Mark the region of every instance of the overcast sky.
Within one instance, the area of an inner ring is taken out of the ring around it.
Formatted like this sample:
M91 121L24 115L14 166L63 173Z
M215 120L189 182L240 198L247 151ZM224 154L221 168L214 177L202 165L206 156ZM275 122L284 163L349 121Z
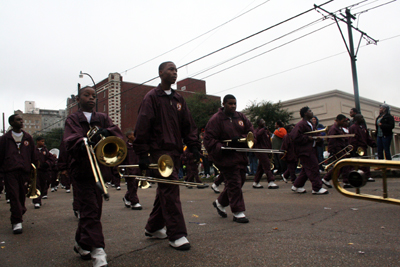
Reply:
M24 100L34 101L39 109L65 109L67 97L76 93L77 83L90 86L91 80L86 76L80 80L78 76L80 71L89 73L97 83L113 72L120 72L125 81L141 83L157 76L158 64L171 59L179 67L258 32L263 32L179 69L178 80L190 77L206 80L207 94L224 96L229 93L237 97L239 111L254 101L282 101L335 89L353 93L350 59L338 28L332 19L319 20L325 12L314 10L268 30L266 29L325 2L320 0L214 0L126 1L118 0L74 1L21 1L0 1L0 76L1 100L0 111L6 113L6 119L17 109L24 110ZM360 96L384 102L400 108L400 52L400 3L397 1L378 7L392 0L336 0L323 6L326 11L334 12L359 2L350 11L357 14L353 25L380 42L376 45L368 45L363 38L358 52L357 63ZM360 38L359 32L353 31L356 49ZM347 40L347 29L345 23L339 24ZM157 79L147 84L158 85ZM313 22L317 23L307 27L302 27Z

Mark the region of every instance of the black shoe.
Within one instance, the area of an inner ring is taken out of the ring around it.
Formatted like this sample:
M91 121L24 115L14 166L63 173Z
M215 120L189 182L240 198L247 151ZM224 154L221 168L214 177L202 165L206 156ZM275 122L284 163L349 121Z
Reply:
M343 188L352 188L354 187L349 184L344 184Z
M234 222L241 223L249 223L249 220L245 217L238 218L234 216L233 219Z
M225 212L224 212L218 208L216 201L215 202L214 200L213 205L217 210L218 214L222 217L225 218L227 217L227 213Z
M208 187L208 185L202 184L201 185L197 185L198 190L199 189L203 189Z
M193 189L193 187L191 186L185 186L189 189Z

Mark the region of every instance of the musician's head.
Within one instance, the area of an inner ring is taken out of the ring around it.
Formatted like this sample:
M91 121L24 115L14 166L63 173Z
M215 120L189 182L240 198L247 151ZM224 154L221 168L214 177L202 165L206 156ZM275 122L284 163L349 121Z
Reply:
M177 69L175 64L171 61L166 61L168 62L164 62L159 65L159 77L161 78L162 84L171 85L175 83L177 79Z
M360 125L364 123L365 121L363 115L359 114L356 114L354 117L355 122Z
M256 125L259 127L264 127L265 125L265 120L263 118L259 117L258 117L256 121Z
M18 129L19 130L23 128L23 120L21 115L17 114L12 114L8 119L9 124L11 125L14 130Z
M357 108L351 108L350 112L349 116L350 114L350 117L355 118L353 117L357 114L359 114L359 112Z
M78 102L81 109L86 112L92 112L96 105L96 92L94 88L92 87L87 86L79 90L78 94L76 97L76 101Z
M294 124L290 124L285 127L285 128L287 131L287 133L289 133L294 129L295 125Z
M340 127L345 127L347 122L347 117L345 115L341 114L339 114L338 116L337 114L336 121L337 125Z
M125 133L126 138L129 140L133 142L135 140L134 131L130 129L128 129Z
M225 96L224 95L223 101L223 105L225 114L229 115L227 116L233 115L236 110L236 99L234 95L229 94Z
M36 143L37 147L38 147L40 148L45 146L45 138L40 136L36 138Z
M313 117L313 113L311 109L307 106L304 107L300 109L300 113L301 117L307 119L307 120L311 120Z

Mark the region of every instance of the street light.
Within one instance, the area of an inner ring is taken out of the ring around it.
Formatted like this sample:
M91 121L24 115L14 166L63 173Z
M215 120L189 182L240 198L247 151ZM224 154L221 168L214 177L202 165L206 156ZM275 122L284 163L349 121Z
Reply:
M91 75L87 73L82 73L84 72L80 71L79 78L83 78L83 75L85 75L89 76L93 83L95 92L96 94L96 112L98 111L98 107L97 102L98 104L97 96L97 92L96 85Z

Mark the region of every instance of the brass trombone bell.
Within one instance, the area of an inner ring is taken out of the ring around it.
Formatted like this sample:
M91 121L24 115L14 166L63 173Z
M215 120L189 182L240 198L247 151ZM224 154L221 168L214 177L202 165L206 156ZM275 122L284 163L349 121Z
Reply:
M333 184L337 191L347 197L366 200L386 203L400 205L400 199L388 198L387 182L386 169L400 169L400 161L384 160L358 159L343 159L337 162L333 168L332 180ZM349 166L349 165L356 168L361 167L377 167L382 169L383 196L379 196L366 194L360 194L360 188L365 184L366 180L365 175L360 171L354 171L350 173L349 177L349 181L352 185L356 187L356 192L354 193L344 189L340 184L338 180L339 176L340 169L345 166Z
M361 157L365 155L365 152L363 148L362 147L358 147L356 153L357 155L361 156Z
M249 148L252 148L254 145L254 134L251 132L249 132L246 137L247 138L242 138L237 141L242 143L246 142ZM221 141L224 143L228 143L227 144L232 142L234 140L230 139L232 140L225 140Z
M41 193L37 188L36 183L37 185L37 171L36 167L32 162L31 165L33 169L31 172L31 177L27 194L25 196L31 199L35 199L39 197L40 197Z
M158 170L163 177L169 177L172 173L174 168L174 164L172 159L169 155L165 154L158 159L158 163L156 164L151 164L147 167L150 169L158 169ZM119 165L118 167L118 171L121 177L137 177L137 175L127 175L122 173L122 169L133 168L139 168L139 165Z
M127 154L127 148L125 143L122 139L115 136L110 136L105 138L104 138L96 144L94 148L97 160L102 164L108 167L112 167L121 164L124 160Z

